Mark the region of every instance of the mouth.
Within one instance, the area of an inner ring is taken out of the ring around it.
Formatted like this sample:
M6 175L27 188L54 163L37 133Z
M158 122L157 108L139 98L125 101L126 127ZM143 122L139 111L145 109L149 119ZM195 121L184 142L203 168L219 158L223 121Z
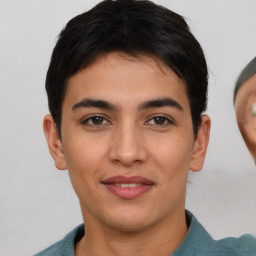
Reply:
M115 195L121 198L126 199L133 199L138 197L152 189L153 185L154 187L154 182L144 177L138 176L124 177L126 176L114 176L109 178L102 181L101 183L111 192Z

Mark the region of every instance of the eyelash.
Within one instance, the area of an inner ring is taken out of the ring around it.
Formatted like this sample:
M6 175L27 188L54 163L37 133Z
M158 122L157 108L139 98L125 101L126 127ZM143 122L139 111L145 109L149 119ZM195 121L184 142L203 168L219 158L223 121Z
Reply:
M107 118L102 115L98 114L94 114L94 115L88 117L84 120L81 123L85 125L95 126L99 126L108 125L112 123L107 119ZM154 115L156 116L152 116L149 120L144 123L147 125L153 125L159 127L168 126L166 125L174 124L174 122L167 117L163 115ZM161 120L165 122L162 124L150 124L150 121L154 120L155 122L157 117L158 118L163 119ZM104 122L98 124L92 123L93 118L99 118ZM92 121L91 122L91 123L88 122ZM105 122L107 123L104 123Z
M158 127L162 127L167 126L171 124L174 124L174 122L169 118L163 115L156 115L152 117L146 122L146 124L150 124L148 123L152 120L157 121L153 119L160 118L164 120L164 124L151 124Z
M93 124L92 122L93 118L99 118L103 119L103 122L106 121L107 121L107 124L111 124L106 117L103 116L99 114L95 114L93 115L88 117L80 123L83 123L81 124L87 125L85 124L92 126L98 126L107 125L103 123L103 124ZM91 123L88 122L91 121Z

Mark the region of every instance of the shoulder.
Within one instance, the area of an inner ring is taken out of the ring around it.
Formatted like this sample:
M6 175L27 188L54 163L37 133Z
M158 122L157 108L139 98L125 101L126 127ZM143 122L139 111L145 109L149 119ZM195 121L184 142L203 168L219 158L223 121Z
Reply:
M59 241L50 246L42 251L34 255L35 256L51 256L56 255L56 252L62 241L63 240Z
M238 238L236 238L230 237L219 240L215 240L212 245L213 246L212 250L215 251L216 256L217 255L221 255L240 256L249 256L256 255L256 239L253 235L245 234Z
M74 251L75 243L77 242L83 237L84 233L84 224L80 225L74 229L69 233L61 240L55 243L49 247L38 253L33 256L55 256L59 255L66 256L74 256Z
M201 255L214 256L256 256L256 239L254 236L247 234L242 236L238 238L230 237L219 240L214 240L201 224L191 212L186 211L186 215L187 221L189 228L187 235L182 243L171 256L177 256L184 255L197 256Z

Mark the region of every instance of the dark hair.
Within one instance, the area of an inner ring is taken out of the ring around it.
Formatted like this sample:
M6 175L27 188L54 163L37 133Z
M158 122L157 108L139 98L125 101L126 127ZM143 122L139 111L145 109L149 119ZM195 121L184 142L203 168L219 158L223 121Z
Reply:
M193 130L196 137L198 128L201 122L201 113L206 110L207 101L208 71L204 55L201 46L192 34L188 26L183 17L163 7L146 0L105 0L98 4L90 10L77 16L70 20L60 34L52 55L46 79L46 88L50 111L55 121L60 136L60 132L62 109L62 105L68 83L68 79L77 72L93 63L100 56L111 52L118 51L123 52L132 56L147 55L159 60L175 72L178 77L182 78L185 82L190 105L193 124Z
M244 82L248 80L250 78L255 74L256 74L256 57L250 61L242 71L239 76L236 83L234 90L234 97L233 99L235 104L235 102L236 96L238 91Z

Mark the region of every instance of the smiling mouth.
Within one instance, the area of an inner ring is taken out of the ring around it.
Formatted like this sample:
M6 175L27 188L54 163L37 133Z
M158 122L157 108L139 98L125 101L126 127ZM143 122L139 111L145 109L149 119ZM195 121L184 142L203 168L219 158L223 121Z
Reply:
M125 199L133 199L138 197L152 189L153 185L154 187L154 182L144 177L138 176L127 177L123 176L115 176L104 180L101 182L110 192L119 197Z
M141 183L135 184L137 183L125 184L116 183L113 185L123 188L130 188L137 187L143 185Z

